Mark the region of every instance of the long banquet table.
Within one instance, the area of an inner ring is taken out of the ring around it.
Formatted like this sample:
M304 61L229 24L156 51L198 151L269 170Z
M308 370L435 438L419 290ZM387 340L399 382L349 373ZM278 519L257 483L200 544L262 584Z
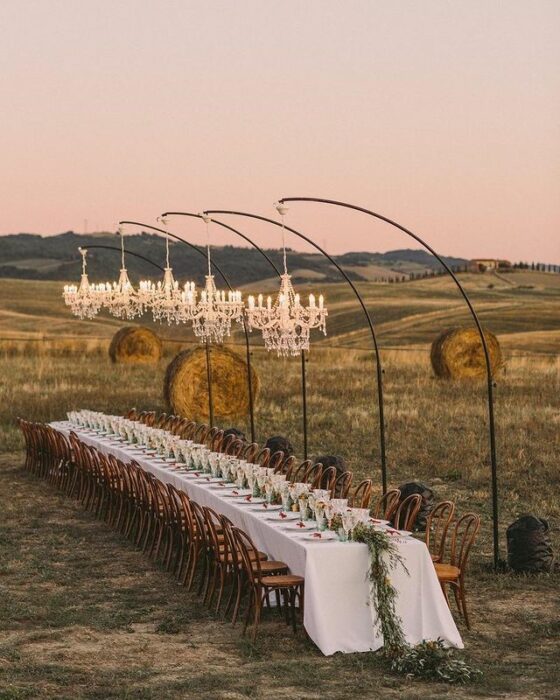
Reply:
M258 505L238 502L233 498L224 496L219 487L191 473L178 471L162 460L149 457L137 447L113 440L76 427L65 421L50 424L67 435L73 430L81 440L106 454L110 453L124 462L135 461L163 482L172 484L201 505L208 506L225 515L251 536L257 547L274 559L286 562L293 573L305 577L304 626L311 639L326 656L339 652L362 652L375 650L383 646L383 637L374 624L375 612L372 608L368 580L369 558L367 546L363 543L311 540L308 533L297 532L273 513ZM428 551L424 543L411 537L400 537L395 540L407 572L399 564L390 576L397 591L396 610L402 621L406 642L412 645L439 638L450 646L462 648L463 644L441 589Z

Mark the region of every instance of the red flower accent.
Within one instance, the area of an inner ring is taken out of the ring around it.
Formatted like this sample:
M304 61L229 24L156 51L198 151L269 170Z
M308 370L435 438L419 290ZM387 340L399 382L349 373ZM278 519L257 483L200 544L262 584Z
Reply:
M297 527L301 528L305 528L305 524L301 521L300 520L297 524Z
M251 502L252 498L252 496L251 495L247 495L245 498L245 499L247 502Z
M232 494L236 496L240 494L239 493L237 490L233 490L232 493ZM224 485L222 484L221 484L222 486Z
M268 503L263 503L263 508L267 509L268 507Z
M318 539L322 538L322 537L321 533L317 532L315 532L314 534L313 532L313 537Z
M280 518L283 519L287 518L287 516L284 512L280 512L279 515Z

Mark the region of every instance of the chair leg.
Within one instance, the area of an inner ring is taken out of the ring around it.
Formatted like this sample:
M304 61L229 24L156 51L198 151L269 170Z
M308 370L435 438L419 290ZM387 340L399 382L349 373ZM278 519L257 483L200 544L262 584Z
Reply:
M255 596L254 616L252 638L252 642L255 643L261 615L262 605L263 601L262 596L259 591Z
M467 629L471 629L469 616L466 603L465 590L462 580L459 584L459 591L460 597L462 604L462 612L466 623Z

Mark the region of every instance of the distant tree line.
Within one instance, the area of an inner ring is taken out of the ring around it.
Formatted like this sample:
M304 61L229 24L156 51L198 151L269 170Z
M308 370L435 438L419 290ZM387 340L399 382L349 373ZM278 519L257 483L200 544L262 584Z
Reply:
M559 274L560 272L560 265L548 264L537 262L517 262L513 264L513 268L516 269L538 271L543 272Z

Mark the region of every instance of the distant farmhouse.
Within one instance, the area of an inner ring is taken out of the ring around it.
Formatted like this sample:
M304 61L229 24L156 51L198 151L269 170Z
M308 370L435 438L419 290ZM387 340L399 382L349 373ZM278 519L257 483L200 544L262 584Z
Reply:
M469 263L469 271L472 272L500 271L501 270L510 270L513 266L511 262L507 260L495 259L472 259Z

